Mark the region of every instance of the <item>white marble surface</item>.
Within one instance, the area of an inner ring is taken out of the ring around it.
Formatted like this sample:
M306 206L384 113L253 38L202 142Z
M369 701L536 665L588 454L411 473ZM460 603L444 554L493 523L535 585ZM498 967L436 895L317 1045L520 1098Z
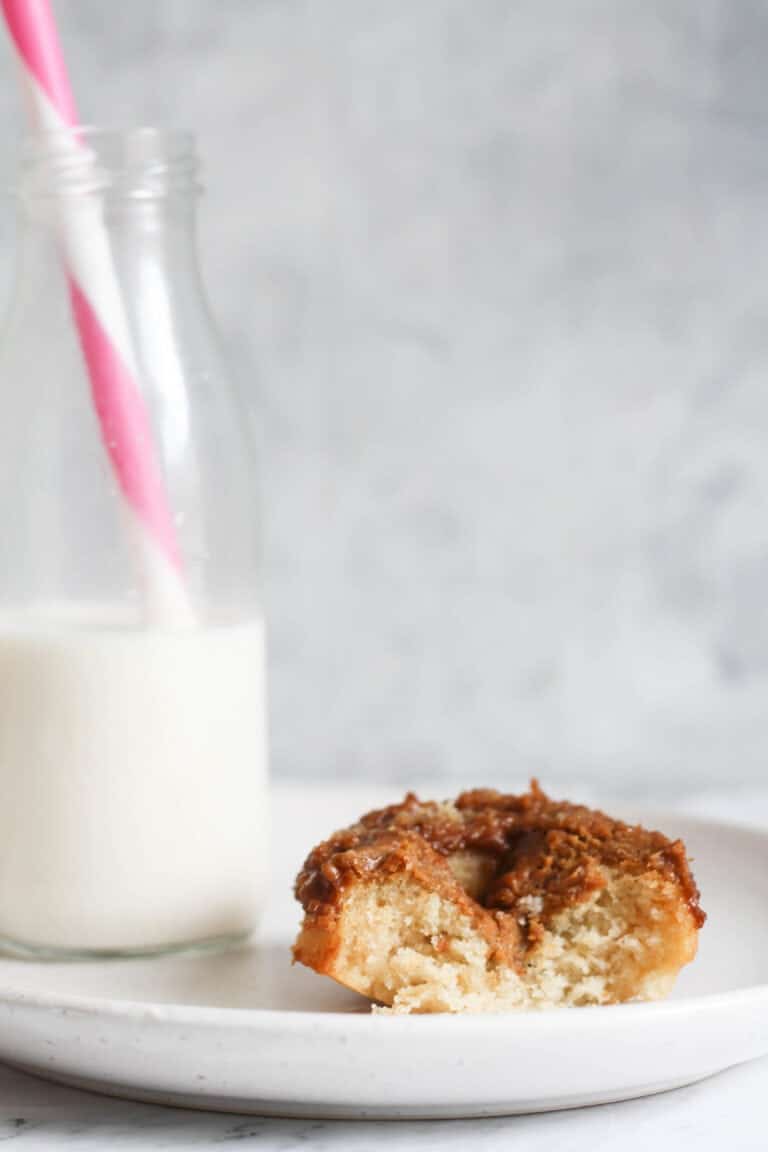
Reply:
M388 1147L403 1152L437 1152L442 1149L500 1152L519 1148L528 1152L647 1152L653 1148L683 1152L765 1152L764 1104L768 1083L767 1058L674 1093L613 1105L541 1115L473 1121L407 1122L346 1122L277 1120L189 1112L107 1099L40 1081L0 1066L0 1141L19 1141L28 1152L62 1149L152 1150L209 1147L230 1143L275 1151L361 1152Z
M531 764L545 776L673 780L760 779L768 751L768 529L767 400L768 126L764 88L768 11L762 0L419 0L134 0L104 9L104 0L58 0L56 6L84 117L126 124L140 120L187 123L198 130L210 186L203 219L205 268L230 351L239 364L260 432L264 461L275 768L282 772L397 778L450 772L489 781ZM4 44L0 85L0 186L11 183L17 108ZM0 214L0 252L10 253L13 223L10 206Z

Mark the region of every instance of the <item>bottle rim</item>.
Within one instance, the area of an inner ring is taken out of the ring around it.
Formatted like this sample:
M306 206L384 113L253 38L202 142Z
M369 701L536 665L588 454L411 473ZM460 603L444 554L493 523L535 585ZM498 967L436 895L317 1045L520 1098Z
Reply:
M139 200L159 199L175 194L193 195L201 191L194 134L190 131L146 125L124 129L82 124L76 128L40 132L25 138L21 143L20 176L16 190L21 199L101 194L120 199Z

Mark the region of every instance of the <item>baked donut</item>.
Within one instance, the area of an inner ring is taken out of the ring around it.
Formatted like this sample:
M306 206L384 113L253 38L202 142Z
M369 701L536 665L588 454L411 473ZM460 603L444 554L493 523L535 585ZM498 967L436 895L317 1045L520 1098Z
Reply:
M464 792L453 802L423 802L410 792L401 803L370 813L314 848L296 880L295 895L304 907L304 920L293 950L295 960L372 999L382 1009L400 1013L493 1011L659 999L668 993L681 967L694 958L704 916L683 843L580 806L550 800L533 780L528 793L517 796L484 789Z

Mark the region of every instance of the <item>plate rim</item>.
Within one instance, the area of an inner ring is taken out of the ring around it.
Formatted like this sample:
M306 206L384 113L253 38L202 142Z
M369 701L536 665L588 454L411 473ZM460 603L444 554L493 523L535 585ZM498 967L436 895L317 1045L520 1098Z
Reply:
M742 988L666 1001L584 1006L572 1012L559 1007L526 1012L444 1013L399 1015L381 1015L368 1012L314 1011L175 1004L160 1004L150 1001L116 1000L94 997L58 997L46 994L0 993L0 1008L27 1008L97 1018L110 1017L145 1023L212 1025L237 1029L250 1025L279 1023L303 1031L308 1024L329 1030L368 1027L405 1030L439 1031L446 1026L453 1032L458 1028L470 1032L477 1028L485 1031L489 1026L500 1029L515 1021L515 1030L542 1030L546 1027L578 1028L581 1021L601 1020L621 1027L628 1018L642 1016L654 1019L697 1014L704 1009L726 1010L768 999L768 982Z

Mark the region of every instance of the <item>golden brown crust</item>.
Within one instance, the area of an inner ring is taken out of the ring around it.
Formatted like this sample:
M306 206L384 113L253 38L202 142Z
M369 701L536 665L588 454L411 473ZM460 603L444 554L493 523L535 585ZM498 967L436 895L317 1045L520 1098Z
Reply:
M334 930L345 887L361 878L381 879L398 872L408 872L423 885L455 902L492 946L503 951L507 964L518 967L526 950L540 940L544 925L562 909L584 901L604 885L605 868L635 876L652 875L675 884L697 928L705 921L683 844L653 831L615 821L597 810L550 800L533 780L529 792L518 796L478 789L461 794L453 805L422 802L411 792L401 803L366 814L359 822L314 848L296 880L295 895L305 908L305 927L294 955L320 972L329 970L338 941ZM459 853L471 853L489 862L487 889L475 899L457 882L448 860Z

